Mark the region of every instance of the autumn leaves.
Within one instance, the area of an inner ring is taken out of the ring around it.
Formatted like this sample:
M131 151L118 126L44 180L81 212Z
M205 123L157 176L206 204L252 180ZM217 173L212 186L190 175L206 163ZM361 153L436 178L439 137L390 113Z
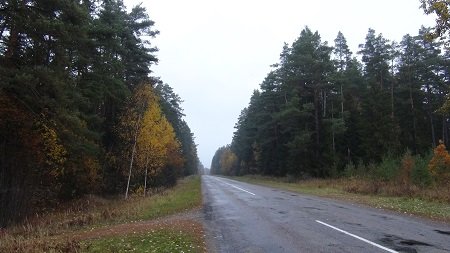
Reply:
M140 85L136 89L129 102L126 109L120 119L119 127L118 131L121 138L131 152L130 163L127 186L125 199L128 196L130 181L132 173L139 173L144 175L142 182L144 185L144 195L148 176L154 176L166 169L170 168L179 174L182 169L184 161L180 149L180 144L176 137L173 127L165 117L159 105L159 99L150 85Z

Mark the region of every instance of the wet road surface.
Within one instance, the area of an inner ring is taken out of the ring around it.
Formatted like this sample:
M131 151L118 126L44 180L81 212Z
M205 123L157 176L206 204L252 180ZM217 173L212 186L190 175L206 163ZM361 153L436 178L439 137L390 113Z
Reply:
M204 211L207 234L211 252L246 252L250 253L263 252L271 253L280 252L290 252L294 253L303 252L450 252L450 225L407 216L403 216L390 212L337 201L244 183L219 177L202 176L202 188L204 199Z

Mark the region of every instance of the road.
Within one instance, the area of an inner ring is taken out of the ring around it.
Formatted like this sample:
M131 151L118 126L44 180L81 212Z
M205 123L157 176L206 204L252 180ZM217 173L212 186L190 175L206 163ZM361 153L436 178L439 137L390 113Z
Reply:
M212 252L246 252L250 253L263 252L273 253L278 252L427 252L450 252L450 226L445 224L433 222L422 219L399 215L390 212L332 200L249 184L219 177L202 176L202 188L204 199L204 213L207 234Z

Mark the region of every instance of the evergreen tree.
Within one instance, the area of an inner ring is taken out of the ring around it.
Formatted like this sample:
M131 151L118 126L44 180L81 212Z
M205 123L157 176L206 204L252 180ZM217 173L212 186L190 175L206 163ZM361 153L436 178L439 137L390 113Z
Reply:
M400 137L402 143L416 154L423 153L429 149L429 143L431 131L427 124L419 124L419 119L427 118L426 109L422 103L425 99L425 94L422 88L421 75L420 71L422 48L419 43L420 37L413 37L409 35L405 35L400 45L401 51L399 66L399 71L397 75L399 84L397 110L400 126L402 130Z
M232 149L237 156L239 168L238 169L238 174L256 173L260 171L258 165L260 155L257 147L261 146L256 139L259 127L257 123L257 118L262 107L259 103L259 98L261 93L256 89L250 99L250 103L248 107L243 109L235 126L236 131L234 132L233 139L231 146Z
M381 159L383 155L389 152L396 154L399 150L399 142L398 138L399 128L397 122L392 113L392 108L390 103L385 102L392 100L389 87L393 87L391 84L393 78L389 70L390 51L390 47L387 40L380 34L376 36L374 29L369 29L365 44L360 45L361 50L359 52L362 56L362 60L364 64L364 78L368 88L367 94L362 107L364 116L366 120L361 122L360 128L362 137L362 146L365 152L365 161L373 160L377 161Z

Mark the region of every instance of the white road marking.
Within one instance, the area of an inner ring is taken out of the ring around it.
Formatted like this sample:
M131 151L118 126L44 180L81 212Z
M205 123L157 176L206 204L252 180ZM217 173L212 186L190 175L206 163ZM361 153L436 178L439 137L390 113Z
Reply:
M251 192L241 188L229 183L223 181L218 179L214 178L216 180L223 183L228 185L232 187L242 191L250 194L254 196L255 196L257 195Z
M380 245L358 236L333 226L321 221L317 220L315 221L330 228L331 228L345 234L360 240L372 245L379 248L392 253L400 253L398 252Z

